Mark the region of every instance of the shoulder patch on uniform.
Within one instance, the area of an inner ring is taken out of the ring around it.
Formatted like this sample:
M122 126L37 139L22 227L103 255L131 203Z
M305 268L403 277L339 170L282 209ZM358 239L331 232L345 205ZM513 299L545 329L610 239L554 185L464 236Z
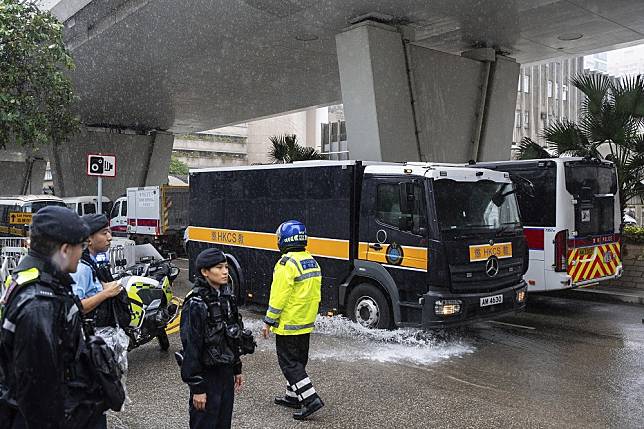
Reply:
M52 291L44 289L45 288L37 288L35 293L37 296L53 298L55 297L55 295Z
M34 267L24 271L20 271L16 276L16 283L19 285L24 285L36 281L40 276L40 271Z
M184 302L191 300L203 301L203 300L199 293L194 289L193 289L188 292L184 299Z
M305 270L319 268L317 262L313 259L304 259L306 260L301 260L300 263L304 271Z
M286 265L286 264L290 259L291 258L287 256L283 256L278 263L284 266Z

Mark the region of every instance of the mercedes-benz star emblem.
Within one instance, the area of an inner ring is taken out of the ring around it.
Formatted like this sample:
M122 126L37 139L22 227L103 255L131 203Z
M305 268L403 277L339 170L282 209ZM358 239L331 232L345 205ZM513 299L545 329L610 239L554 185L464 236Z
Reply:
M499 259L493 256L488 259L486 263L486 274L490 277L494 277L498 274L499 268Z

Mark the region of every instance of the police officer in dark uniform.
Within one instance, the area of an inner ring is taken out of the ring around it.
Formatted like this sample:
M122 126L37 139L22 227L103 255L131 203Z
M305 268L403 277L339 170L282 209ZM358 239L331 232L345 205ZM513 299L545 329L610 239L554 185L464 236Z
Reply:
M194 286L184 302L181 315L180 334L183 347L183 362L181 368L182 380L188 384L190 389L189 412L191 429L215 429L230 428L233 410L234 392L240 390L243 383L240 353L238 342L243 329L242 321L237 308L232 288L228 283L228 267L226 259L221 250L210 247L199 254L195 263L197 274Z
M0 332L0 428L93 428L102 414L100 388L94 383L79 358L84 346L80 305L71 288L72 280L69 274L76 271L89 231L87 226L75 212L63 207L47 206L34 215L31 230L31 248L7 282L7 288L2 299L2 313Z

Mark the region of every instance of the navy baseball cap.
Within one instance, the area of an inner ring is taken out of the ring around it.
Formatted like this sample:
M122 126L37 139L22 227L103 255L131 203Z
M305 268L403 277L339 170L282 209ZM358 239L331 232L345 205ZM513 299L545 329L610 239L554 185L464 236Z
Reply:
M85 221L77 214L73 211L65 207L57 206L46 206L38 211L33 217L31 227L31 234L45 236L59 243L79 244L83 242L88 238L90 229Z

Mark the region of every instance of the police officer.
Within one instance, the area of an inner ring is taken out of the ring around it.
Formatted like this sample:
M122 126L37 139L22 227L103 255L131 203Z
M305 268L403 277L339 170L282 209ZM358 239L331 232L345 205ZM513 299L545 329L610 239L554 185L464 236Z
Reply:
M275 266L270 294L269 307L264 318L263 337L268 338L269 330L276 334L276 349L279 365L287 381L286 393L284 397L278 397L274 399L275 404L298 409L292 416L298 420L305 419L325 405L316 392L306 371L311 331L313 331L321 297L321 271L318 264L306 249L308 239L305 225L295 219L281 224L277 230L278 246L283 255Z
M94 428L104 409L100 405L100 388L90 382L78 358L84 346L78 299L73 296L71 273L76 271L89 230L87 226L76 213L64 207L46 206L34 215L31 228L31 243L29 253L20 263L7 283L7 288L2 299L2 323L0 330L0 428Z
M96 314L95 327L116 326L117 322L113 311L106 305L110 299L116 297L122 290L120 284L112 279L109 270L99 268L96 258L98 254L108 251L111 244L112 238L109 222L106 216L102 214L91 214L81 217L89 227L89 236L88 247L83 253L78 269L72 276L75 282L73 289L74 293L81 299L84 313L90 313L102 306L101 311Z
M98 264L97 255L108 251L111 245L112 237L107 217L102 214L89 214L81 217L89 227L88 247L83 252L77 271L71 275L74 281L73 292L81 301L83 313L93 321L98 335L104 335L101 328L110 327L118 329L119 326L128 326L130 317L128 296L118 282L114 281L106 264ZM114 345L113 350L119 361L124 373L127 368L127 343L115 347L116 341L108 341L108 344ZM107 428L106 416L104 414L98 427ZM118 334L119 338L126 339L128 336Z
M228 283L228 267L226 258L220 249L210 248L199 253L195 263L197 274L193 289L187 296L184 302L181 315L180 334L183 347L183 362L181 366L181 374L183 381L189 385L190 392L189 407L190 429L215 429L230 428L233 410L234 392L240 390L243 384L242 367L237 343L244 328L236 304L232 288Z

